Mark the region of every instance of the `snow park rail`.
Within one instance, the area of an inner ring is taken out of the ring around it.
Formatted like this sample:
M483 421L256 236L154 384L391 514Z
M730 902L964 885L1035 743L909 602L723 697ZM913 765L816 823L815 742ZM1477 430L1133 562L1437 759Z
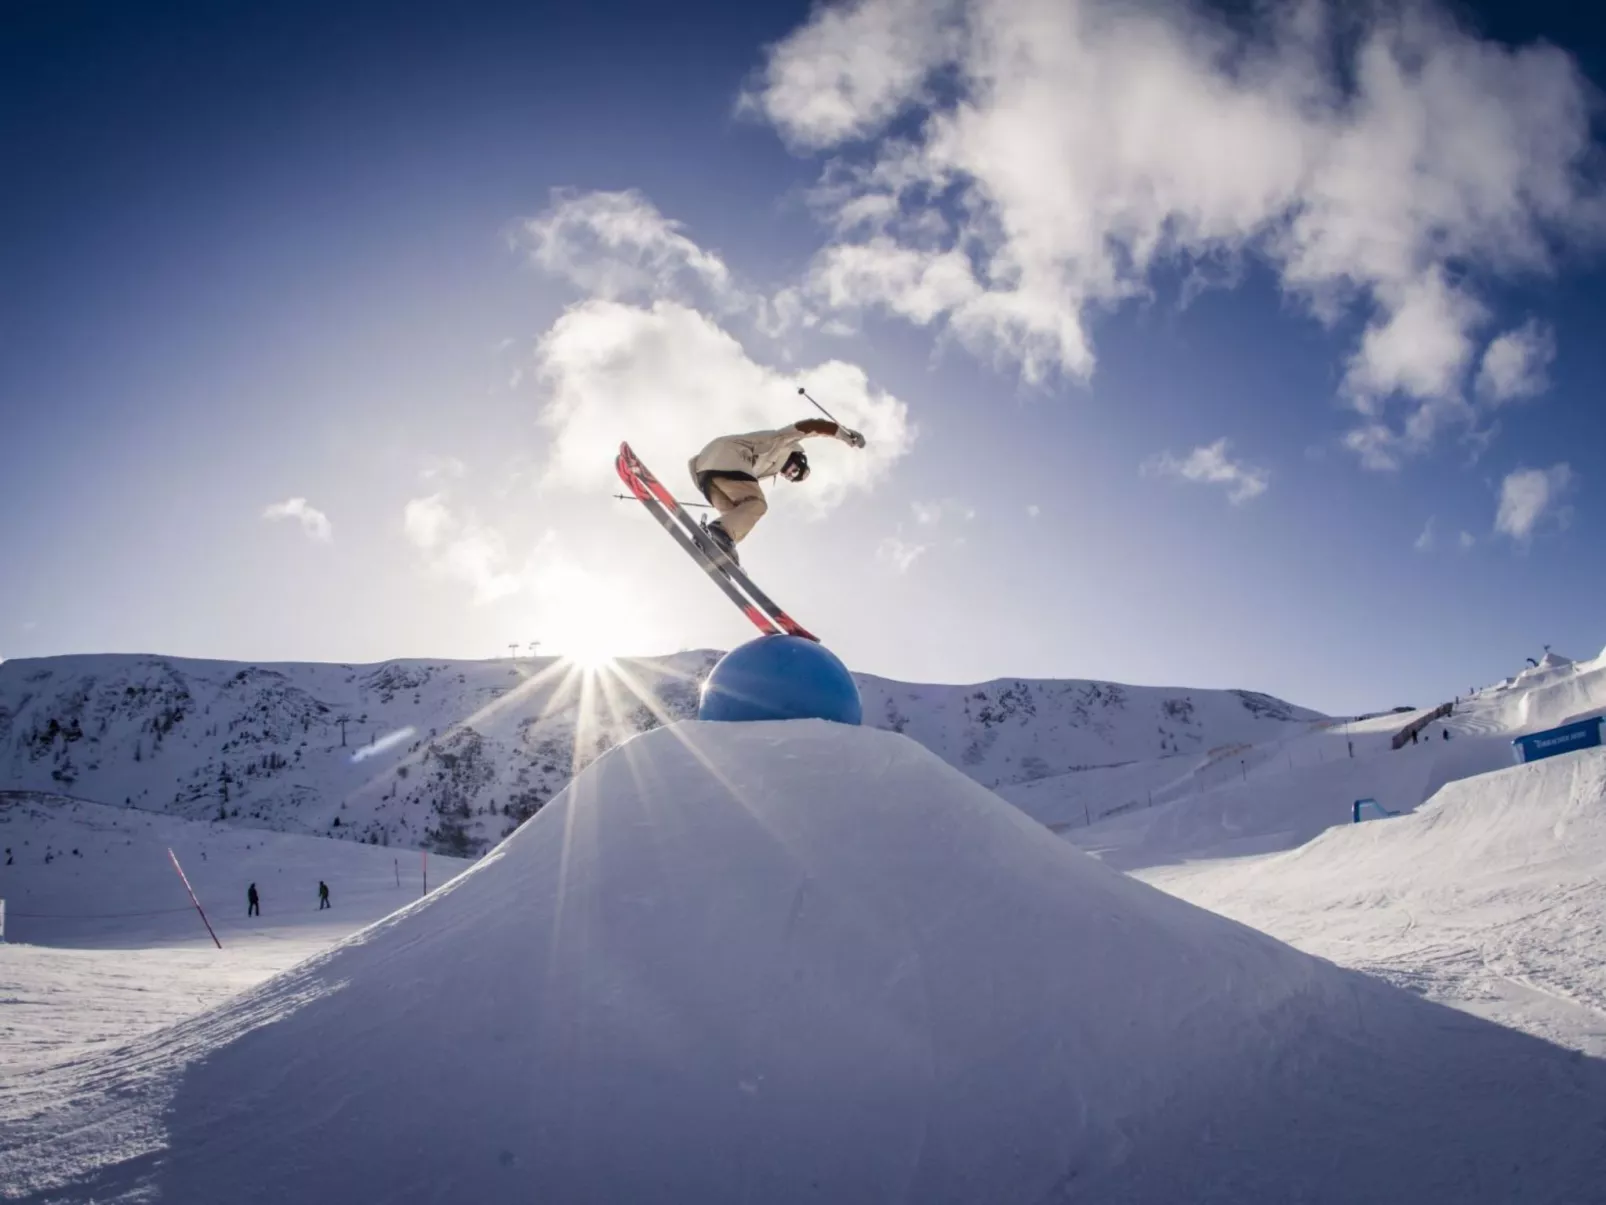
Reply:
M1362 798L1354 801L1352 811L1352 823L1361 823L1363 807L1369 806L1373 809L1382 817L1390 817L1399 816L1399 812L1386 808L1373 798Z

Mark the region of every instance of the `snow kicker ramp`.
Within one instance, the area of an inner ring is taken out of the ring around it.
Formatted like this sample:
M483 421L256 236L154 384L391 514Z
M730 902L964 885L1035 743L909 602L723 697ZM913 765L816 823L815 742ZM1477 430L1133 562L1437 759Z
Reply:
M327 1205L355 1202L1237 1202L1580 1202L1606 1193L1606 1083L1601 1064L1332 966L1100 866L906 738L866 729L796 722L661 729L615 749L484 861L446 888L254 991L89 1068L73 1097L0 1134L0 1188L42 1200Z

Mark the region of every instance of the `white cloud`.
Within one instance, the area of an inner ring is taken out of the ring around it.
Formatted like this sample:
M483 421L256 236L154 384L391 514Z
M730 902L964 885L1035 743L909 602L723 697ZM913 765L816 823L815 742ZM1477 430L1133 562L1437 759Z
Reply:
M743 107L767 115L799 147L822 148L867 134L902 110L920 93L932 68L952 54L950 22L960 6L947 0L863 0L817 7L810 22L773 48L754 88L743 96Z
M1431 551L1435 544L1435 518L1430 516L1414 543L1415 549L1420 552Z
M1268 471L1231 458L1228 454L1230 440L1222 438L1211 444L1194 448L1186 457L1178 458L1168 451L1161 453L1145 462L1141 469L1143 475L1166 477L1193 483L1222 485L1226 488L1229 501L1235 505L1248 501L1265 492L1268 487L1270 475Z
M1547 371L1555 355L1555 337L1550 327L1534 319L1493 339L1485 350L1476 383L1476 391L1480 399L1492 406L1535 397L1549 387Z
M1548 469L1521 469L1508 474L1502 483L1494 530L1522 543L1529 541L1537 527L1547 515L1554 514L1559 522L1565 522L1566 512L1560 507L1560 500L1573 483L1574 475L1568 464L1560 462Z
M595 299L569 308L540 341L536 355L547 398L539 419L552 433L546 480L554 486L589 489L612 481L612 465L619 443L626 440L662 478L678 489L687 481L685 464L704 444L723 434L780 427L809 415L797 410L796 379L753 361L736 338L707 316L675 301L659 301L646 308ZM854 491L868 489L906 452L915 435L904 402L873 387L858 366L833 360L805 370L810 390L844 422L866 435L867 447L858 451L832 439L810 439L806 446L816 471L796 495L820 510L833 507Z
M890 564L900 573L906 573L919 557L929 550L931 544L904 540L900 534L884 538L877 549L877 559Z
M1157 268L1215 266L1212 276L1230 285L1247 255L1271 265L1283 290L1329 323L1358 313L1370 323L1346 364L1345 391L1363 418L1346 442L1377 468L1426 449L1446 426L1473 420L1463 397L1485 306L1477 291L1495 277L1552 268L1552 247L1599 239L1606 210L1582 169L1590 147L1588 84L1570 55L1544 44L1513 48L1477 38L1431 4L1253 6L1272 17L1253 30L1188 0L1144 6L1117 0L860 0L816 7L807 22L771 48L747 103L795 146L836 150L815 198L834 233L792 303L842 315L870 306L950 333L978 355L1011 364L1031 383L1062 373L1086 378L1096 363L1089 322L1099 311L1151 292Z
M899 246L889 238L879 237L863 244L841 244L823 249L810 270L807 293L833 310L849 312L879 306L917 325L926 326L941 317L977 302L985 290L975 279L967 256L956 250L934 253Z
M928 502L915 501L911 503L911 510L916 523L923 526L935 526L947 518L967 521L975 519L976 511L972 505L956 499L945 499L940 501Z
M842 421L866 435L867 448L856 451L834 440L811 439L806 448L817 470L794 497L817 511L829 510L854 491L869 489L907 451L915 435L903 401L874 388L858 366L835 359L786 374L753 359L740 339L704 309L742 318L775 334L805 319L794 296L784 290L768 303L739 289L721 257L702 248L636 192L578 194L559 192L550 210L520 227L535 262L591 295L566 309L536 345L534 367L543 392L539 419L552 435L542 483L553 488L593 489L613 480L613 456L625 440L675 489L686 481L683 466L703 445L722 434L778 428L808 415L794 406L799 375Z
M426 482L442 482L460 479L466 473L466 466L460 458L449 456L427 458L419 473L421 479Z
M720 255L704 249L681 232L681 224L665 218L647 198L635 191L579 193L558 189L548 210L520 224L521 241L539 268L568 280L591 297L613 300L647 300L669 297L707 296L724 306L746 304Z
M1034 519L1040 516L1041 508L1036 504L1029 504L1026 508L1026 512L1029 517Z
M444 493L409 500L403 511L403 528L429 571L469 587L476 606L517 600L519 632L539 634L542 648L555 653L615 653L621 633L646 641L667 639L646 602L614 571L590 568L571 554L555 531L546 531L524 554L515 556L502 532L482 522L472 511L456 508Z
M1366 330L1359 349L1350 361L1345 383L1363 413L1375 413L1379 401L1396 394L1423 400L1455 397L1473 352L1472 330L1487 317L1483 306L1462 291L1446 283L1443 272L1436 267L1391 292L1385 305L1386 317Z
M318 542L329 543L333 538L332 524L326 515L302 497L293 497L282 502L269 505L263 512L263 518L271 521L288 518L297 520L308 537Z
M1461 551L1465 552L1471 549L1474 545L1476 541L1475 537L1469 531L1463 530L1459 533L1458 540L1458 545Z
M516 593L525 585L520 571L513 566L504 540L499 532L480 523L471 512L461 516L452 509L444 493L410 500L404 508L403 525L406 536L423 554L432 571L461 581L472 587L476 603L489 603Z

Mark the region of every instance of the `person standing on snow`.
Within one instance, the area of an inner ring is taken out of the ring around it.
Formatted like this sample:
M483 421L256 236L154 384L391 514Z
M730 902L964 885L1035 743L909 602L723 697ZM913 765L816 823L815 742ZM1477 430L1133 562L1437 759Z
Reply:
M325 881L320 880L318 890L319 906L319 910L331 908L329 897L329 889Z
M249 885L247 894L248 902L248 916L260 916L259 899L259 895L254 882Z
M732 562L740 564L735 549L767 511L767 501L759 482L778 474L795 483L804 481L810 472L806 454L796 445L809 436L835 437L855 448L865 447L865 436L828 419L806 418L781 429L723 436L710 442L689 463L689 470L699 492L719 513L719 518L705 527L710 537Z

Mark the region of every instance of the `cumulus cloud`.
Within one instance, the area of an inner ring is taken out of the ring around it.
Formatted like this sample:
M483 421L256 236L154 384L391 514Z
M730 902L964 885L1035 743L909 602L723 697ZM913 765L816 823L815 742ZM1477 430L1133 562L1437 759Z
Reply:
M493 602L518 592L523 586L521 572L512 563L505 541L499 532L482 524L471 512L460 514L453 509L444 492L408 501L404 508L403 527L406 537L424 556L432 571L470 585L477 603Z
M1565 522L1566 512L1559 503L1574 481L1574 475L1568 464L1559 463L1547 469L1520 469L1507 475L1502 482L1494 530L1521 543L1528 542L1541 522L1549 515L1559 522Z
M541 270L565 279L590 296L612 300L646 300L669 297L705 296L723 305L745 304L721 256L701 247L683 233L681 224L664 217L647 198L635 190L584 192L556 190L550 207L543 213L520 224L517 237Z
M1085 379L1096 365L1090 322L1099 311L1151 292L1156 268L1214 266L1229 285L1248 256L1270 265L1285 292L1327 322L1359 316L1365 329L1346 366L1343 392L1361 416L1348 443L1370 467L1391 468L1473 414L1463 398L1487 308L1479 291L1499 276L1552 269L1552 246L1595 241L1606 227L1600 193L1588 179L1590 90L1573 58L1549 45L1511 47L1478 38L1432 4L1343 5L1331 0L1253 9L1271 15L1254 28L1187 0L1140 4L1117 0L863 0L817 7L807 22L770 49L745 103L796 148L835 151L815 197L832 234L794 300L840 316L873 308L943 330L980 356L1011 365L1030 383L1062 374ZM1490 396L1529 375L1505 371L1513 350L1496 339Z
M1420 534L1414 542L1414 548L1420 552L1427 552L1432 550L1436 541L1435 529L1436 519L1430 516Z
M553 488L592 489L612 481L612 463L619 444L626 439L658 473L679 488L688 456L719 435L781 427L806 416L794 407L799 378L847 424L866 435L867 448L854 451L833 440L810 439L807 450L818 470L796 496L817 511L830 509L851 493L871 487L908 450L915 433L903 401L873 386L861 367L834 359L786 374L755 359L724 321L736 318L773 333L792 322L796 300L783 293L768 301L739 288L721 257L702 248L638 192L558 193L548 211L522 224L519 237L538 266L569 281L588 296L569 306L536 345L533 366L543 394L539 420L551 435L542 483Z
M1461 530L1458 536L1458 546L1462 552L1470 550L1474 545L1476 541L1475 537L1469 531Z
M901 111L921 93L933 68L953 54L954 19L961 7L950 0L863 1L817 7L810 22L773 48L759 77L742 98L742 107L769 115L787 137L801 148L823 148L868 134Z
M679 489L687 480L686 461L706 442L726 433L776 428L806 416L796 405L796 379L750 359L740 341L705 314L674 301L660 300L646 307L596 299L570 307L539 342L536 357L547 399L539 420L552 432L546 480L557 487L590 488L612 481L612 460L624 439L665 479ZM903 401L872 387L862 368L835 359L806 369L809 388L844 422L866 435L866 448L858 451L832 439L810 439L806 447L816 471L797 494L818 509L829 509L855 491L869 488L906 452L915 434Z
M293 497L281 502L269 505L263 512L263 518L268 520L293 519L299 522L305 534L314 541L325 543L331 542L333 538L332 524L325 513L313 506L304 497Z
M1485 348L1476 382L1476 391L1479 398L1491 406L1532 398L1545 391L1549 387L1548 368L1555 355L1555 339L1551 328L1535 319L1498 336Z
M1235 505L1244 503L1264 493L1268 487L1270 475L1268 471L1231 458L1229 454L1230 441L1224 437L1211 444L1196 447L1184 457L1178 458L1168 451L1161 453L1145 462L1141 469L1144 475L1170 478L1190 483L1220 485L1226 489L1229 501Z

